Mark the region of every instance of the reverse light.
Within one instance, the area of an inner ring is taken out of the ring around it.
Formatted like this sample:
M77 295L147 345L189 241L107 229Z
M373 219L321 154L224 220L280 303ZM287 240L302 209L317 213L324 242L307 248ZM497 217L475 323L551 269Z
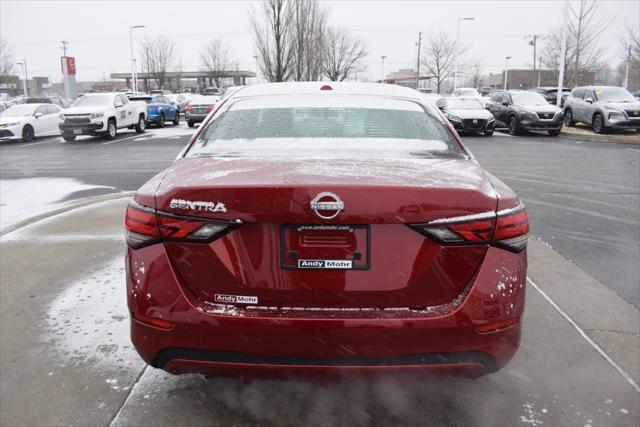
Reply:
M443 245L471 245L488 244L515 252L520 252L525 249L527 245L529 228L527 215L524 205L520 203L517 207L496 212L488 212L477 214L431 221L423 224L410 224L411 228Z
M162 212L131 202L127 208L124 222L126 241L129 246L136 249L156 243L170 241L203 242L209 242L219 237L241 224L237 221L233 222L221 221L179 216L173 214Z

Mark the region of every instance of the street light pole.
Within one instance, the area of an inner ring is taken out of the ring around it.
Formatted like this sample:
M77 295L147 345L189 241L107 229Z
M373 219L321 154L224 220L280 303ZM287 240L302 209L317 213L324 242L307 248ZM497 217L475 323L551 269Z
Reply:
M144 25L136 25L132 26L129 26L130 46L130 55L131 69L131 73L132 91L137 92L136 74L135 69L135 64L133 50L133 30L139 28L144 28Z
M22 61L15 63L20 65L22 65L21 66L23 70L23 76L22 80L23 84L23 92L25 99L28 95L27 86L27 77L26 60L23 59Z
M385 55L381 56L381 72L382 74L381 83L385 83L384 65L384 61L386 57L387 56L383 56Z
M505 69L504 88L505 92L507 90L508 74L508 67L509 61L512 57L511 56L507 56L506 58L505 56L506 62Z
M470 21L476 19L473 17L459 18L458 16L457 21L457 26L456 35L455 50L456 50L455 54L454 73L454 85L453 90L457 89L458 77L458 62L459 50L460 28L460 21Z
M422 32L419 32L419 35L417 44L417 48L418 52L417 53L417 62L416 81L416 89L419 89L420 71L420 54L421 46Z

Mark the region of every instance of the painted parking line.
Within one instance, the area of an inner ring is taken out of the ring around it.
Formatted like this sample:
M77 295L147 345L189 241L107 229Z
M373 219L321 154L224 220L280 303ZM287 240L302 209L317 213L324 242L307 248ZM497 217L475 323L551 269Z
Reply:
M37 142L29 143L20 145L21 148L28 147L36 145L38 145L50 142L58 142L63 139L57 135L56 137L52 137L47 139L41 140Z
M123 141L128 140L135 138L139 138L141 136L137 133L133 135L128 137L115 139L107 142L101 143L101 145L107 145Z

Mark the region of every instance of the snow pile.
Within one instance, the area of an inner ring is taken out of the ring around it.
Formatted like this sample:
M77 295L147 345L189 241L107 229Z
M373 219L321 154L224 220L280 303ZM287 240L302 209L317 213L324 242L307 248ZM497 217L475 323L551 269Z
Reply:
M30 178L22 179L0 180L0 227L5 228L26 219L63 207L69 203L61 202L67 196L76 192L107 187L84 184L74 179L68 178Z

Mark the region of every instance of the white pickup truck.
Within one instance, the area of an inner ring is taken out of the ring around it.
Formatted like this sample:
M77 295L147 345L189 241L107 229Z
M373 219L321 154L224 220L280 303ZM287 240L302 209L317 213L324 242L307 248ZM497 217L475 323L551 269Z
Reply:
M124 128L135 129L137 133L145 133L146 125L147 105L143 102L129 100L125 94L119 93L96 93L92 94L86 94L79 99L69 108L64 110L59 114L62 121L59 125L64 140L73 141L79 135L102 135L109 140L116 137L118 129Z

